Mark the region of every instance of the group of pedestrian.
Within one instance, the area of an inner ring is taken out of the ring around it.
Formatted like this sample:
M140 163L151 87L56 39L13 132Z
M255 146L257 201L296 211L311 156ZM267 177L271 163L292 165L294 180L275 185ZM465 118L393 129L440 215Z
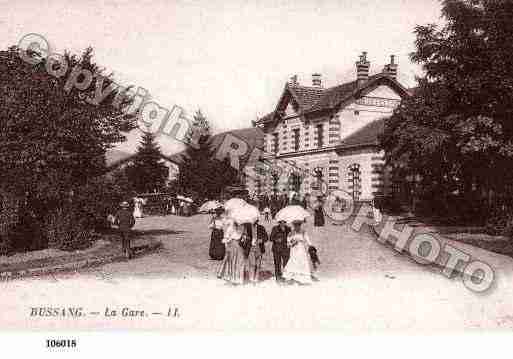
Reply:
M276 193L272 195L263 194L254 198L253 201L255 204L264 215L265 220L269 221L275 217L276 213L285 207L291 205L299 205L306 209L310 206L310 194L305 194L301 199L297 192L292 192L288 193L284 191L281 193Z
M298 193L293 192L290 196L285 193L278 195L271 195L273 196L263 195L259 196L257 200L259 209L263 213L265 221L270 222L280 210L289 205L297 205L301 206L305 209L309 208L313 208L314 214L314 226L319 227L325 225L325 220L324 201L322 196L318 196L315 201L311 202L309 194L305 194L301 199Z
M289 226L286 221L281 220L272 228L270 237L267 233L265 227L258 223L258 219L250 223L239 223L230 216L223 207L219 206L215 209L209 225L212 232L209 250L209 255L212 260L223 260L216 275L233 284L243 284L246 272L250 281L254 283L258 282L261 269L262 258L266 250L266 244L269 240L272 244L272 252L274 263L275 279L281 283L286 280L304 284L311 283L313 270L318 262L316 251L303 227L304 221L292 221ZM142 218L144 200L137 198L134 201L134 207L131 211L129 202L122 202L120 208L112 218L112 222L118 229L120 235L122 250L127 259L132 258L132 251L130 247L130 234L136 218ZM324 215L322 201L319 199L314 206L314 226L324 226ZM291 196L288 203L292 206L302 205L297 196ZM264 208L263 212L266 220L270 221L269 216L270 212ZM274 200L271 196L271 207Z
M312 283L314 270L319 262L316 255L316 251L303 227L304 220L292 221L290 227L285 221L281 220L273 227L269 237L264 226L259 224L257 219L254 223L238 223L221 207L215 209L215 215L211 220L209 227L212 231L209 252L211 259L222 260L217 271L217 277L224 280L233 285L244 285L246 273L250 283L258 283L261 270L262 259L266 252L266 244L269 240L272 244L271 250L273 256L275 277L278 283L289 283L308 284Z

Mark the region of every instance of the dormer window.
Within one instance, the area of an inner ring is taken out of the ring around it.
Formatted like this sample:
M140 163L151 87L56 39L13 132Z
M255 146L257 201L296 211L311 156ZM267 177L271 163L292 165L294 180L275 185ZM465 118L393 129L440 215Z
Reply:
M291 100L287 105L285 109L285 116L293 116L297 115L298 111L298 106Z

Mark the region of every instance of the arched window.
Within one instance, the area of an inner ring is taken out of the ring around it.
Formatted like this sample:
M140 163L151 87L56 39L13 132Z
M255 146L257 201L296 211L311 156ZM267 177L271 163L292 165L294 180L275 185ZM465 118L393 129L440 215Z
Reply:
M352 194L353 199L354 201L358 201L360 197L361 193L361 174L360 165L356 163L349 166L349 179L348 177L349 184L349 188Z

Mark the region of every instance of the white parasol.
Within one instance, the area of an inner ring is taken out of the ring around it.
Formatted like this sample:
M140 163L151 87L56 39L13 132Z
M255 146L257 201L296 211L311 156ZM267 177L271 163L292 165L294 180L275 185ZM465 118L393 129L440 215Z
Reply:
M250 213L252 213L252 215L258 219L260 215L260 213L259 209L255 206L250 204L247 204L242 207L242 208Z
M252 223L256 222L259 218L260 213L256 207L248 204L247 204L232 208L229 215L233 220L239 224L248 223Z
M275 219L277 221L284 221L288 223L291 223L295 221L303 221L310 216L310 213L301 206L295 205L290 205L292 206L287 206L282 209L276 214Z
M198 211L201 213L208 212L216 209L217 208L222 206L222 205L219 201L215 200L211 200L206 202L202 205L201 206Z
M247 202L242 199L238 198L232 198L228 200L227 200L224 205L226 211L231 211L236 208L241 207L245 205L248 205Z

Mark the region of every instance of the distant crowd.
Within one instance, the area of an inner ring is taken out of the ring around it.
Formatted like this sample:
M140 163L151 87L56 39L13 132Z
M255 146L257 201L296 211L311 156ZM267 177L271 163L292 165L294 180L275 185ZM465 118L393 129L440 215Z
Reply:
M259 208L260 211L265 213L267 208L272 218L274 218L277 212L286 206L291 205L299 205L306 209L309 205L311 195L307 194L300 198L299 194L294 192L289 194L285 193L279 194L274 194L272 195L264 194L257 196L253 196L248 199L248 203L249 203Z

